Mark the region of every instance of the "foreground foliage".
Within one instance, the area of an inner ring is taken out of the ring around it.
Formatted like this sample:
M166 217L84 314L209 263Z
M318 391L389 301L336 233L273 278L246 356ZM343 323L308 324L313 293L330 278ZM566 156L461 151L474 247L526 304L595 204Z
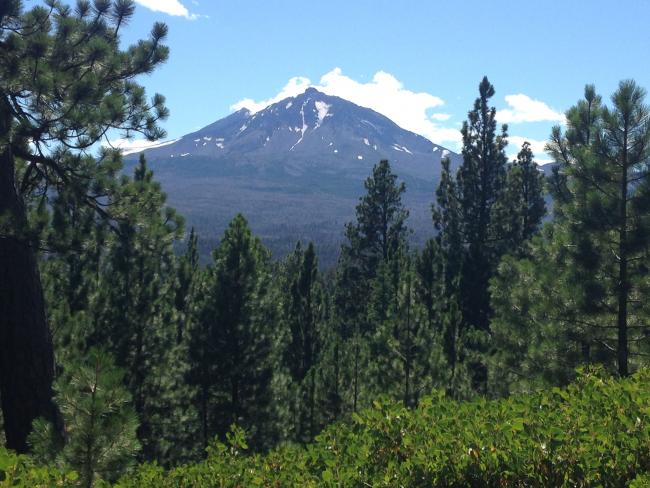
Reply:
M650 464L650 371L642 370L629 378L617 381L597 370L582 373L576 383L570 387L493 401L482 399L466 402L452 401L442 394L424 399L414 411L395 403L375 402L374 407L354 415L350 421L333 424L305 448L288 445L277 448L264 455L248 455L243 431L235 427L228 436L228 444L214 443L208 449L207 459L199 463L183 465L167 471L154 464L146 464L117 484L121 488L151 486L161 487L200 486L244 487L281 486L496 486L502 487L595 486L645 486ZM33 467L27 459L0 450L0 486L68 486L75 477L60 470Z
M597 372L584 373L571 387L494 401L481 399L469 402L452 401L441 395L425 398L417 409L410 410L396 404L376 402L373 408L354 415L351 422L336 424L325 430L314 443L304 449L285 447L273 450L267 456L242 456L245 445L238 433L231 436L231 448L218 444L211 446L207 460L201 463L179 467L168 472L151 465L142 466L136 475L121 481L121 486L368 486L623 486L650 469L650 371L641 371L629 379L615 380Z

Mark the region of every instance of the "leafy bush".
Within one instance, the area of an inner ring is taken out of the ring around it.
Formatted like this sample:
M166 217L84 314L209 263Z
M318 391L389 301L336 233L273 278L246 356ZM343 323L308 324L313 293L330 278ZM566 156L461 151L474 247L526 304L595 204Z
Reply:
M60 468L51 466L37 466L31 459L26 456L19 455L0 447L0 488L8 487L19 488L41 488L58 486L62 487L75 486L78 479L77 473Z
M165 471L156 465L144 465L133 475L122 480L118 486L123 488L145 486L218 486L222 487L339 486L449 486L453 487L476 486L494 487L607 486L643 486L645 478L636 476L650 470L650 371L642 371L625 380L615 380L598 371L582 372L578 382L568 388L492 401L481 399L469 402L447 400L442 394L425 399L416 410L409 410L398 404L376 402L373 408L354 415L350 422L336 424L325 430L313 443L305 447L283 446L263 455L245 455L246 446L241 430L232 431L229 446L217 443L210 447L206 461Z
M414 411L394 403L376 402L373 408L356 414L348 421L332 425L306 447L283 445L265 454L248 455L244 431L232 428L226 444L215 442L207 449L207 458L202 462L178 466L168 471L154 464L145 464L117 483L120 488L151 487L365 487L428 487L433 486L456 487L642 487L650 485L650 371L644 369L626 380L615 380L598 371L583 372L575 384L567 388L491 401L483 399L467 402L450 401L441 394L427 398ZM0 486L74 486L76 475L55 468L34 466L27 458L0 450Z

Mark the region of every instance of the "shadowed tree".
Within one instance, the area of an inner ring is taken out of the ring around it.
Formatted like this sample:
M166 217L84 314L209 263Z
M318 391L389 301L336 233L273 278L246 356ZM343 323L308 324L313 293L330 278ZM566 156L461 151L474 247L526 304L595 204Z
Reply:
M38 244L28 227L27 204L36 196L45 199L60 189L84 190L75 196L102 216L109 215L102 202L120 165L115 151L104 151L96 161L88 152L112 129L143 134L151 140L164 135L156 123L167 116L163 97L158 95L148 102L143 88L133 81L137 75L149 73L167 59L168 49L161 44L168 30L164 24L155 24L149 40L142 41L124 50L120 49L120 30L132 16L135 4L129 0L78 1L75 8L54 0L24 12L20 1L10 0L0 4L0 277L0 389L7 446L24 452L32 420L41 416L53 421L57 416L51 400L54 363L51 338L45 318L42 287L36 263ZM89 180L97 181L89 187L81 183Z
M650 140L649 107L644 103L645 91L629 80L620 83L612 98L612 107L603 106L592 85L586 86L584 99L567 111L567 128L563 134L559 127L554 128L547 149L559 165L549 184L554 197L554 219L532 243L527 257L521 258L509 257L503 261L492 285L496 315L493 324L493 338L497 346L494 385L501 392L520 390L542 385L567 383L575 377L574 369L578 364L601 363L623 376L628 374L637 357L647 355L648 347L648 255L650 248L650 179L647 174L650 157Z
M213 253L214 265L207 270L201 291L195 319L189 332L189 352L191 363L187 381L196 387L195 403L200 417L200 430L204 446L215 434L224 437L234 422L250 430L252 444L263 446L268 429L272 373L270 367L272 325L276 317L269 317L267 299L269 286L268 279L268 253L259 240L253 236L244 217L238 214L230 223L219 246Z
M356 210L356 222L348 223L346 227L347 242L343 244L337 272L335 298L336 314L341 323L340 330L344 340L349 340L352 350L349 357L352 362L350 374L352 390L352 410L357 410L361 386L361 375L365 360L366 339L373 326L368 319L367 312L368 304L372 291L372 285L382 263L386 264L397 256L401 250L406 248L408 210L403 206L402 197L405 191L405 183L397 183L397 175L393 173L388 160L383 160L373 167L371 176L367 178L364 184L366 192L359 200Z

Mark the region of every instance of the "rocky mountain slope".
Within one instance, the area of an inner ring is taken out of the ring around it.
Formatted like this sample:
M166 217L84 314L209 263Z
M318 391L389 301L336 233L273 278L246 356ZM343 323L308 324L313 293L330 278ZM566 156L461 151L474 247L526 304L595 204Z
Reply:
M283 100L255 113L243 109L177 140L166 142L143 152L168 195L170 203L186 216L189 226L196 226L207 248L214 246L229 220L239 211L249 219L253 229L278 256L286 253L299 240L314 240L327 264L333 264L345 223L354 217L354 208L363 190L363 181L370 173L373 165L382 159L388 159L394 170L407 185L406 203L411 211L410 224L414 230L414 240L419 243L432 233L430 209L441 168L440 159L447 153L452 159L452 164L459 164L460 156L418 135L403 129L382 114L310 88L301 95ZM127 155L127 161L136 161L138 153Z

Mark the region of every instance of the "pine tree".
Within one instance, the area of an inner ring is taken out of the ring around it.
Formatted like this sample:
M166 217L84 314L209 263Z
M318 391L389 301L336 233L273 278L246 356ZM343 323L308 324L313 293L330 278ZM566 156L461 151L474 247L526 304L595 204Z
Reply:
M383 160L373 167L372 174L364 183L366 191L356 208L356 223L349 223L346 227L346 236L348 243L345 247L358 262L363 276L369 279L374 278L379 263L390 259L399 251L406 239L408 232L406 225L408 213L402 203L402 196L405 191L405 183L397 184L397 175L393 173L387 160Z
M100 215L108 213L101 202L114 179L119 162L114 151L103 152L98 160L87 154L109 129L142 134L153 140L165 134L156 123L167 116L163 97L156 95L149 103L142 88L133 81L140 74L149 73L167 59L168 49L162 44L168 29L162 24L155 24L150 40L140 42L124 51L120 49L120 30L134 14L133 2L128 0L115 1L79 2L74 10L64 3L52 0L23 13L20 1L3 2L0 12L0 205L0 273L6 285L0 288L0 388L7 445L19 451L27 450L26 439L34 419L41 416L53 421L58 417L51 399L54 363L52 343L45 317L42 288L35 256L40 243L35 242L26 214L31 201L37 194L46 199L59 190L82 188L85 180L104 181L102 185L95 185L78 198Z
M43 283L49 323L52 333L59 369L69 361L78 358L81 352L87 349L93 327L89 326L93 319L92 309L98 290L102 265L107 244L110 239L110 221L98 218L93 210L79 201L75 192L61 191L50 201L48 224L44 231L42 240L48 249L47 257L39 262Z
M522 246L530 240L534 234L538 232L543 218L546 212L546 207L544 199L544 177L534 161L534 157L529 143L525 142L513 163L507 168L504 192L495 211L495 217L499 226L505 247L505 253L516 253L522 251Z
M199 270L198 237L192 226L187 242L187 246L185 254L178 260L177 271L177 285L175 301L175 308L181 316L177 333L177 342L181 343L189 326L189 321L191 313L191 305L195 298L196 286L198 282Z
M304 252L297 246L296 252L299 267L296 274L292 277L289 288L288 306L285 312L289 328L289 339L285 352L285 360L296 387L297 405L294 417L296 422L295 435L297 441L310 441L314 436L318 426L316 398L317 382L317 364L320 360L321 346L320 330L323 313L323 303L322 290L319 281L317 261L314 245L310 243Z
M372 175L365 182L366 193L361 197L356 209L356 222L346 225L346 242L342 247L337 272L334 307L342 336L342 342L350 349L342 355L352 360L348 370L351 387L351 406L353 411L357 411L363 380L363 371L368 355L368 335L373 333L373 325L368 321L367 306L372 290L372 284L382 263L387 263L397 256L400 251L406 248L408 210L402 205L402 196L405 191L405 183L397 184L397 176L393 173L387 160L383 160L373 167Z
M429 243L418 267L422 282L427 284L429 291L428 304L437 301L436 310L429 308L429 316L438 314L443 332L443 349L450 372L450 381L447 391L454 396L458 395L459 373L462 369L460 364L462 352L459 338L464 337L466 328L462 318L460 301L461 295L460 286L465 256L462 233L462 217L457 182L451 172L449 157L441 161L443 168L439 185L436 194L436 202L432 207L434 226L438 233L435 239ZM432 287L438 282L438 290Z
M37 420L29 439L36 458L43 462L54 462L74 468L80 475L80 486L91 488L98 479L113 482L133 464L139 447L136 434L138 420L131 403L131 397L123 385L124 372L115 367L109 355L100 350L91 349L85 361L70 364L67 373L58 379L55 385L55 399L64 417L66 428L65 444L61 446L53 431L52 424L41 418Z
M575 365L594 362L606 364L623 376L629 373L630 354L643 353L648 309L641 298L647 291L647 263L650 229L650 197L647 174L647 164L650 151L650 127L647 121L648 108L643 102L645 93L631 81L623 81L612 98L613 108L603 107L592 85L586 87L584 99L567 112L568 125L565 134L555 127L548 147L560 167L552 179L555 219L533 243L529 258L505 260L493 285L496 315L493 332L500 349L496 356L510 376L505 380L520 388L532 383L565 383L573 379Z
M345 364L351 364L346 354L350 348L345 348L343 324L334 312L334 279L325 282L324 309L325 313L320 334L322 347L318 365L319 376L318 403L323 425L327 425L339 418L343 414L345 402L344 381Z
M238 214L229 225L219 246L213 253L214 264L207 272L201 292L200 304L191 330L189 351L191 367L188 378L189 382L196 387L195 403L200 415L200 434L204 446L215 435L222 437L228 432L231 424L235 423L248 430L254 445L263 446L270 414L271 371L270 366L272 327L261 312L265 309L265 297L269 292L267 265L268 255L257 238L253 236L244 217Z
M497 134L496 109L489 106L489 101L496 91L485 76L479 85L479 95L461 130L463 141L463 161L453 181L448 168L443 166L443 173L437 195L437 204L434 208L434 222L440 233L439 239L446 259L451 259L445 272L445 282L449 292L444 295L454 299L447 306L448 332L446 351L453 371L458 364L459 354L463 355L463 366L470 366L473 389L484 393L487 380L486 364L482 356L485 351L492 312L490 305L489 281L496 271L499 260L508 250L508 241L500 222L512 220L503 210L514 211L511 206L505 204L507 126L503 125ZM458 350L460 341L464 350L461 354L449 352Z
M168 433L161 430L159 423L174 417L173 406L168 403L171 385L180 381L184 364L178 362L177 335L179 317L174 307L176 290L175 271L176 267L173 244L182 234L182 220L173 209L165 206L166 198L142 155L131 179L124 177L114 200L114 211L120 214L114 238L110 242L103 263L97 298L93 306L95 327L88 344L100 344L113 354L118 365L128 372L127 381L136 409L142 420L139 430L144 456L148 459L160 457L160 447Z
M646 92L630 79L620 83L618 89L612 96L612 107L603 107L594 127L588 125L588 143L573 139L575 132L562 140L556 132L550 146L554 154L559 154L567 147L572 156L562 167L567 176L569 192L575 193L563 210L568 218L568 230L576 244L573 256L575 268L591 277L586 283L585 305L591 316L615 315L616 337L611 337L606 327L597 336L607 344L615 343L617 370L622 377L629 374L629 344L637 342L644 333L644 320L639 317L643 309L638 302L645 288L644 277L647 272L646 254L650 246L650 219L648 212L650 205L650 189L647 166L650 155L650 125L647 120L650 108L644 103ZM596 98L592 87L587 87L583 104L587 106ZM576 107L575 112L580 113L580 107Z
M479 86L480 97L476 99L473 110L469 112L461 130L463 141L463 162L458 171L456 186L461 217L461 232L463 244L467 246L461 281L462 312L466 323L479 331L488 331L491 313L489 302L488 283L501 256L503 246L502 237L498 231L498 223L494 218L494 210L502 196L505 180L505 171L507 159L505 153L507 126L501 127L501 133L497 135L496 109L489 106L489 101L496 91L485 76Z
M434 387L445 385L447 370L441 345L443 338L435 326L437 321L429 316L429 311L419 298L417 290L424 285L420 283L414 269L413 257L405 254L400 258L397 272L385 274L387 267L383 266L376 281L370 307L371 320L375 320L376 326L371 341L372 349L369 364L370 375L369 386L375 397L387 395L400 400L407 406L416 406L420 397L431 392ZM396 285L392 284L393 274L397 280ZM385 308L381 306L382 302L386 304Z

